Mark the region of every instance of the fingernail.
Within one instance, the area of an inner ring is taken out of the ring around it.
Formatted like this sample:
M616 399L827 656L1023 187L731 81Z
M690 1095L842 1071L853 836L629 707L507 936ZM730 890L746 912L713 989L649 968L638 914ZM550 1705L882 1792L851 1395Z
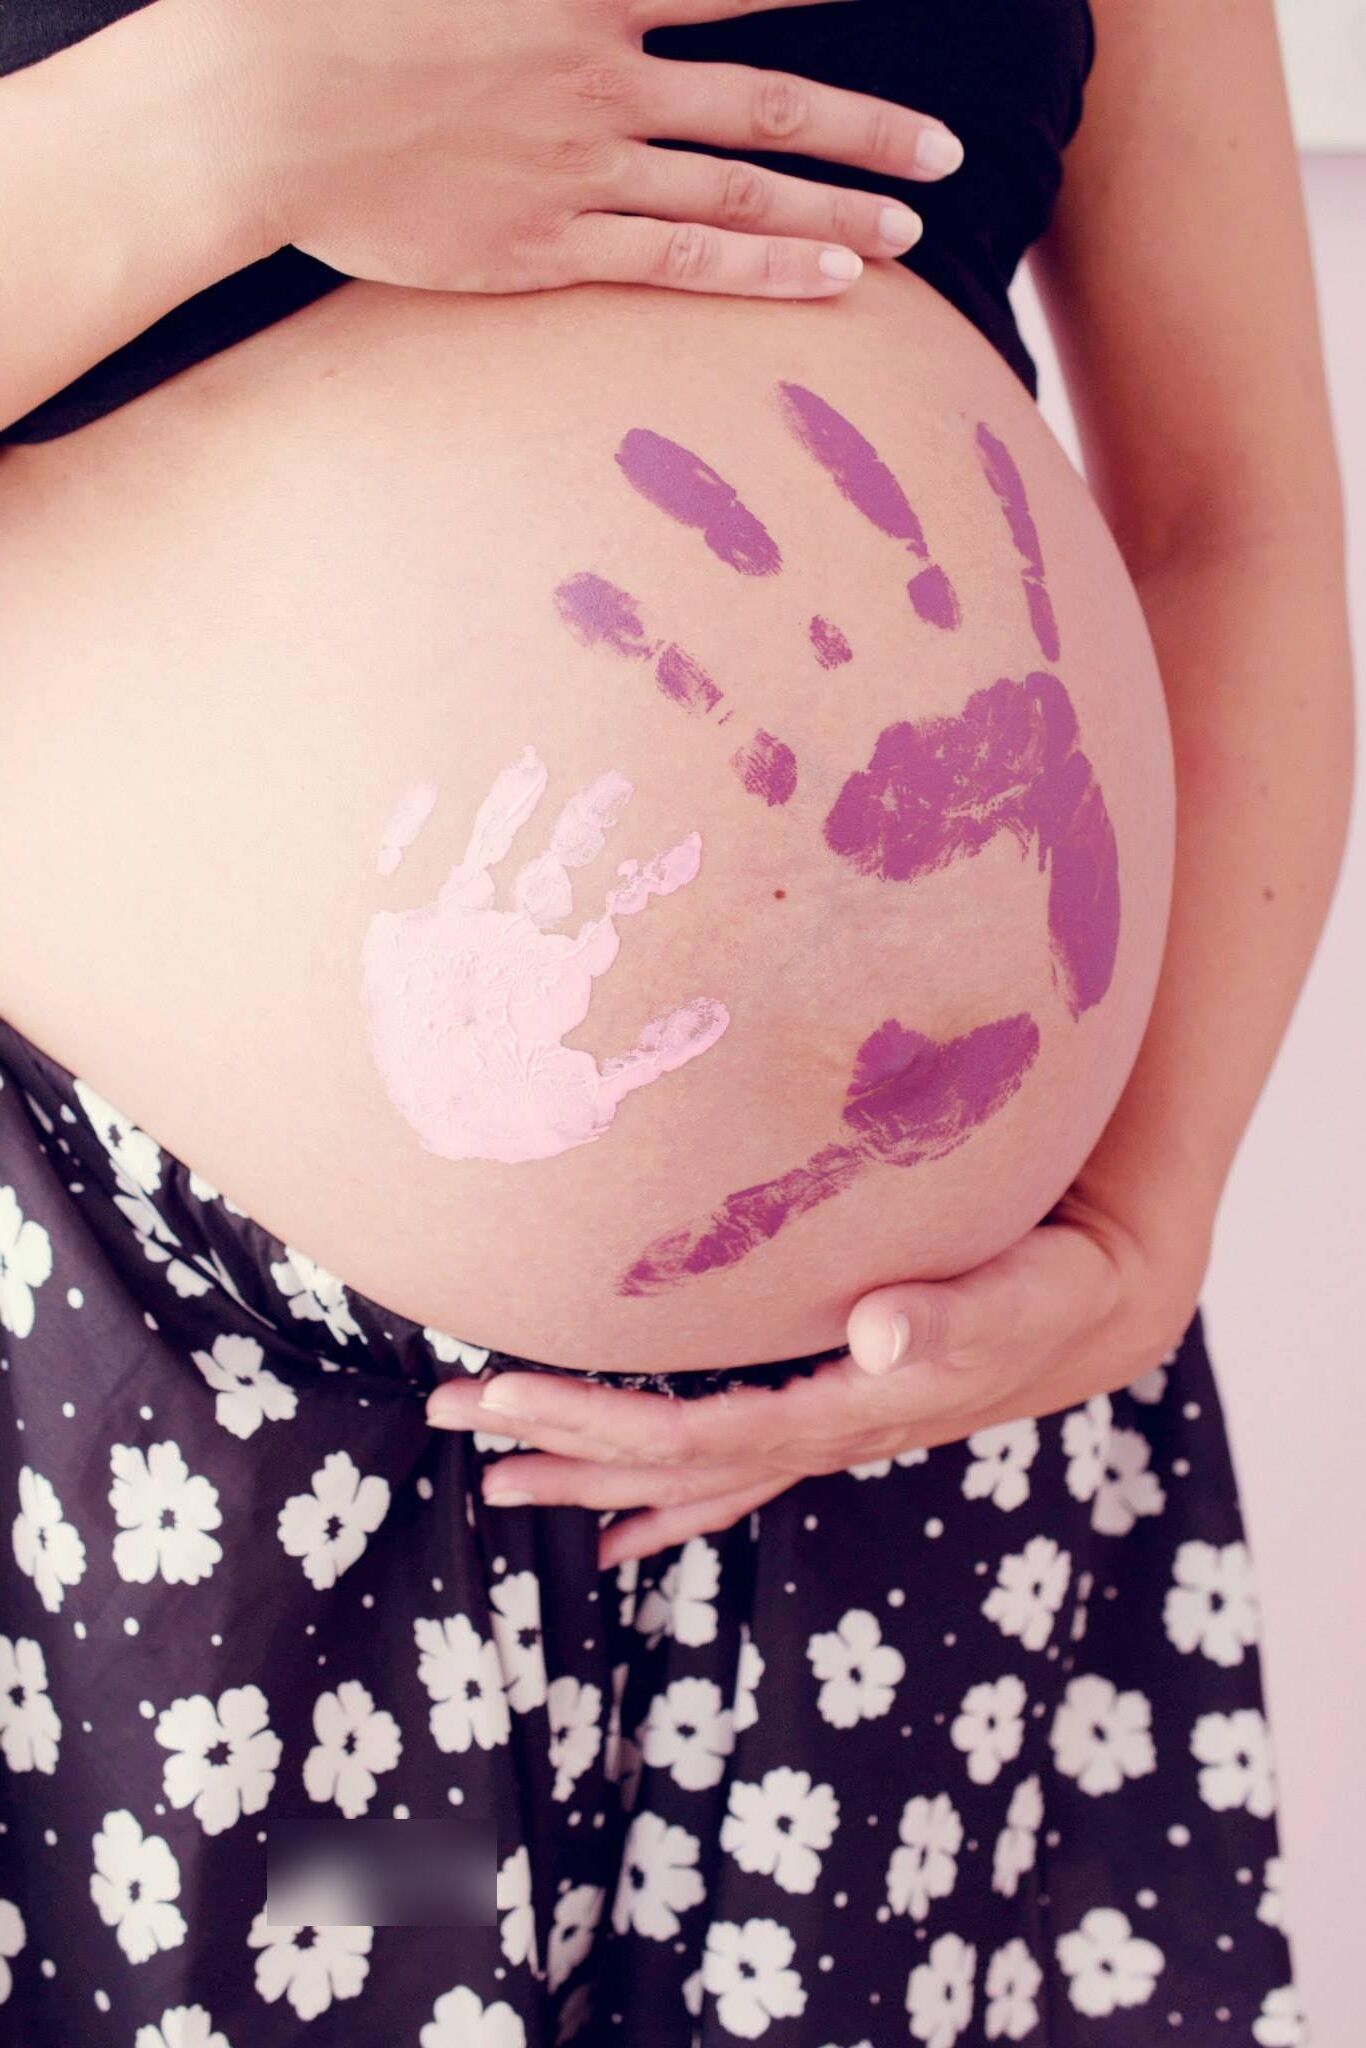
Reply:
M882 239L892 245L903 248L911 245L920 238L923 225L918 216L909 208L893 202L883 207L879 214L879 232Z
M818 268L826 277L847 282L858 278L863 268L862 259L853 251L839 246L823 249L818 260Z
M496 1489L490 1488L485 1489L483 1497L487 1505L512 1507L532 1504L534 1497L525 1492L514 1490Z
M964 157L963 145L953 133L944 127L932 126L921 130L915 149L915 164L920 170L934 176L949 174L960 166Z
M878 1338L870 1345L864 1368L868 1373L879 1374L891 1370L905 1354L910 1338L910 1327L908 1317L902 1312L895 1312L889 1318Z

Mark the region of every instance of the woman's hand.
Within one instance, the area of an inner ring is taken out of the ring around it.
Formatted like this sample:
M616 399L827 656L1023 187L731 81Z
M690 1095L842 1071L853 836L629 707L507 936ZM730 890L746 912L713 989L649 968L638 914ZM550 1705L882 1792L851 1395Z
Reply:
M686 151L650 147L649 137L739 150L792 151L904 179L936 177L956 168L962 150L942 124L876 98L738 64L676 62L645 55L640 38L650 28L767 10L783 0L330 0L179 0L185 32L222 52L219 149L259 220L263 248L292 243L352 276L398 285L467 292L520 292L590 281L640 282L719 294L821 297L843 290L862 266L850 256L900 255L920 236L918 216L886 199Z
M731 1525L802 1478L953 1441L993 1425L1056 1412L1131 1383L1172 1353L1195 1311L1209 1253L1213 1216L1190 1212L1176 1199L1152 1217L1123 1213L1127 1205L1089 1192L1083 1176L1046 1221L993 1260L957 1279L886 1286L861 1298L848 1319L850 1353L779 1389L739 1388L693 1400L574 1382L569 1376L506 1372L486 1383L446 1384L431 1395L427 1415L434 1426L510 1432L536 1450L504 1457L484 1470L486 1500L645 1510L604 1530L598 1551L602 1569Z

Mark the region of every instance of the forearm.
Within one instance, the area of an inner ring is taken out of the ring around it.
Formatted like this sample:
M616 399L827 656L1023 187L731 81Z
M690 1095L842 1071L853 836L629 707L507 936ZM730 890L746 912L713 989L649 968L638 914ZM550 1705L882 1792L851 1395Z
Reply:
M1175 748L1178 822L1173 907L1162 973L1146 1037L1124 1096L1086 1172L1092 1187L1156 1213L1173 1206L1212 1225L1222 1187L1286 1029L1322 930L1340 866L1351 799L1353 763L1352 684L1339 531L1329 520L1319 533L1229 542L1202 555L1186 549L1136 579L1164 678Z
M228 57L191 0L160 0L35 66L0 81L0 424L8 424L201 289L265 253L247 196L234 177L221 123L231 89L224 75Z

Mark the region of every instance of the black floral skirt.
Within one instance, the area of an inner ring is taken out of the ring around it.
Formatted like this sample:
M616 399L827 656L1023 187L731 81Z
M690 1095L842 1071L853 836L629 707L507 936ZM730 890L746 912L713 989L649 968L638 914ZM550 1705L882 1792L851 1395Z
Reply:
M601 1574L595 1511L485 1505L478 1471L513 1439L430 1430L423 1401L441 1377L529 1365L389 1314L262 1230L80 1081L0 1024L0 1494L9 1531L0 1597L0 2036L12 2048L334 2048L552 2048L552 2044L920 2048L1148 2048L1162 2040L1294 2048L1304 2039L1282 1918L1273 1761L1259 1676L1257 1605L1223 1421L1198 1316L1167 1363L1115 1397L802 1483L728 1531ZM778 1384L826 1355L634 1383L694 1399L736 1379Z

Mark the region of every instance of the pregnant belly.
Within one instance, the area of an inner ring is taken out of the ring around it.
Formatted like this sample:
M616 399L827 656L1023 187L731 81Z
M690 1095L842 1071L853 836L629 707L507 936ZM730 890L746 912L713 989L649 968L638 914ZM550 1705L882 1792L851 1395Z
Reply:
M1164 941L1173 843L1172 763L1159 679L1135 595L1095 506L1010 374L961 318L901 268L876 266L841 304L756 305L596 287L517 301L441 298L353 286L63 442L15 453L0 466L0 1012L289 1243L394 1311L479 1342L578 1368L676 1370L786 1356L838 1343L852 1301L879 1282L960 1271L1013 1241L1059 1197L1112 1112L1143 1034Z

